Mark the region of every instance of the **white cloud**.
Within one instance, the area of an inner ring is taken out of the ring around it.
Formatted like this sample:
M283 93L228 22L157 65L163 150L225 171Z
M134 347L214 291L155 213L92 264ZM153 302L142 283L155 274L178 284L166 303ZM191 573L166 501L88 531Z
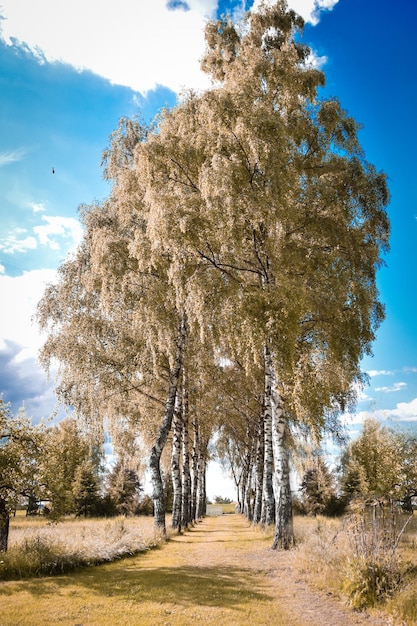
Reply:
M347 426L355 424L363 424L366 419L373 417L382 422L417 422L417 397L409 402L403 402L397 403L396 408L392 409L381 409L370 411L363 411L353 414L346 414L343 419L343 421Z
M375 388L375 391L378 392L388 393L400 391L407 387L407 384L404 382L399 382L395 383L391 386L387 386Z
M0 346L3 350L7 341L19 345L24 352L19 359L26 359L31 355L35 355L41 344L41 339L37 328L32 322L32 317L35 312L36 306L44 291L46 284L56 279L56 271L43 269L29 271L18 277L12 277L5 275L0 275L0 291L3 303L8 305L0 307Z
M116 84L127 86L138 92L145 93L160 84L178 93L183 87L204 88L209 85L209 79L200 69L200 60L205 51L204 28L207 20L214 17L217 9L217 0L185 0L175 9L177 3L164 0L141 1L121 0L116 4L110 0L102 0L99 5L83 0L18 0L1 0L0 10L3 16L0 35L8 44L19 42L29 47L40 60L65 62L79 69L88 69ZM290 0L290 5L308 21L314 24L318 22L321 11L332 9L338 0ZM237 2L235 10L240 8L241 3Z
M332 10L339 0L314 0L314 9L310 11L309 17L304 19L310 22L314 25L318 23L320 19L321 12L326 11ZM298 1L308 7L311 3L307 0L297 0ZM292 2L296 0L294 0L290 0Z
M14 232L17 234L12 234L0 240L0 251L6 254L24 253L30 250L36 249L38 244L36 238L31 235L25 236L27 237L20 238L16 235L21 234L21 229L17 229L19 230Z
M78 245L82 239L83 231L80 223L78 219L58 216L42 216L42 220L47 224L35 226L33 230L38 237L41 245L49 246L51 248L58 251L61 247L56 237L64 237L71 240L71 247Z
M390 376L394 374L394 372L393 371L385 370L369 370L366 372L370 377L383 376Z
M321 56L317 55L317 53L313 51L311 51L306 61L308 65L315 68L320 69L326 64L328 59L325 55Z
M18 149L12 151L0 152L0 167L10 164L14 162L22 160L26 153L26 149L22 148ZM1 5L0 8L1 11Z
M56 281L57 271L44 269L29 271L18 277L12 277L0 274L0 289L3 305L0 309L0 391L4 396L5 400L12 403L12 409L14 413L24 402L26 409L26 413L36 421L44 417L50 416L56 407L56 399L53 392L53 382L47 380L45 374L38 364L38 352L45 338L40 333L36 323L32 320L36 310L36 306L43 294L47 284Z
M117 4L109 0L102 0L99 5L83 0L20 0L2 0L1 4L5 18L2 22L2 36L9 45L15 39L26 44L34 52L41 53L47 61L62 61L80 69L89 69L116 84L125 85L144 93L160 84L178 92L184 86L205 87L209 81L199 69L199 61L205 49L204 26L208 18L214 16L217 5L217 0L187 0L188 10L169 10L166 0L152 0L152 2L120 0Z
M402 402L403 403L398 403L396 409L391 410L390 415L395 419L401 421L417 421L417 397L408 403Z
M30 205L34 213L44 212L46 210L44 205L41 203L31 203Z
M43 223L33 227L33 234L29 234L27 229L21 228L16 228L9 234L0 240L0 251L6 254L26 253L27 251L37 249L39 245L46 246L53 250L61 250L70 253L75 249L82 240L83 232L82 226L76 218L69 217L41 215L41 219ZM31 204L35 213L44 210L42 204Z

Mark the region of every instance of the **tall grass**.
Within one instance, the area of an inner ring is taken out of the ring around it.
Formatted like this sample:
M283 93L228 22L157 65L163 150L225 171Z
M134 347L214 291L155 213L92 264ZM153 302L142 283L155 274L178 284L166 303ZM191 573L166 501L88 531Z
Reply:
M12 520L10 534L9 550L5 553L0 553L0 580L6 580L36 576L60 574L82 567L113 561L119 558L136 554L159 545L164 538L155 533L152 518L142 517L121 517L110 519L66 519L60 523L49 524L44 520L37 518L25 518L17 517Z
M410 517L398 511L386 509L379 511L368 509L355 509L347 516L341 519L331 519L322 517L310 518L297 517L295 523L298 545L295 555L295 566L304 572L309 581L319 588L343 597L350 606L357 610L370 609L381 610L410 625L417 624L417 555L415 550L417 543L417 516Z

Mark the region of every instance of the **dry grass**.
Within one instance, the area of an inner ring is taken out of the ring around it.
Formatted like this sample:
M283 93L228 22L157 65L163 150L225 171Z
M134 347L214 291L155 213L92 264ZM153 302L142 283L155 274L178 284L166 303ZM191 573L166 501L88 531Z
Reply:
M275 601L271 593L279 588L267 572L263 574L258 559L259 551L270 561L276 558L268 550L269 541L260 533L255 533L241 516L225 515L217 518L209 518L183 534L173 534L170 541L161 549L93 568L78 570L70 575L0 583L0 626L54 625L145 626L182 626L199 623L228 626L236 626L247 623L256 626L300 626L298 619L287 612L287 606Z
M79 549L93 554L105 556L108 549L108 544L117 545L120 541L131 542L139 548L154 536L154 521L152 516L137 516L127 517L121 516L113 518L80 518L68 517L57 523L49 523L46 517L27 517L20 514L11 519L9 543L10 548L21 545L25 539L31 539L35 535L59 542L70 549Z
M347 537L343 532L343 527L340 519L325 518L320 516L314 517L300 517L295 517L296 548L295 563L298 569L319 589L335 593L339 591L338 575L340 574L340 563L344 562L349 548Z
M210 518L181 536L174 534L163 549L124 559L117 559L120 552L144 541L154 541L152 518L135 518L107 520L66 520L61 524L48 525L45 520L14 519L10 544L16 549L36 537L40 543L59 541L69 549L88 552L103 560L115 558L115 562L54 577L0 583L2 613L1 626L33 624L49 624L120 626L181 625L199 623L221 623L228 626L246 623L268 625L284 624L297 626L306 623L301 616L308 615L309 623L321 625L375 623L369 616L351 618L328 614L329 599L343 598L341 587L352 552L352 543L346 520L296 517L295 526L298 543L295 551L288 553L270 552L271 533L252 528L240 516L226 515L219 518ZM382 605L369 611L375 617L382 613L386 616L380 623L417 626L417 515L401 541L399 549L403 576L401 586ZM309 593L302 579L323 591L320 601Z
M362 595L366 596L367 588L366 572L360 569L361 564L358 560L358 550L353 537L351 521L348 517L340 519L296 517L295 526L298 542L295 558L295 566L304 574L311 585L336 595L353 604L350 595L353 589L361 588ZM399 543L398 547L389 564L398 568L394 573L398 580L391 593L381 594L380 602L375 602L375 608L368 609L375 614L383 613L396 623L409 626L417 626L417 515L414 515ZM362 608L359 603L355 608ZM368 606L372 606L372 601Z
M50 523L44 518L16 516L12 519L8 552L0 559L0 579L5 580L39 575L63 573L85 566L114 561L125 556L133 555L158 545L162 541L162 537L156 535L153 526L153 519L149 517L120 517L109 519L79 519L69 518L57 523Z

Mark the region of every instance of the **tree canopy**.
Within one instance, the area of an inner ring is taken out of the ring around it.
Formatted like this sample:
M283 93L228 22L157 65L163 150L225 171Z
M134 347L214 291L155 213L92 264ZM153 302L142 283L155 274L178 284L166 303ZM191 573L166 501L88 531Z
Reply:
M309 62L309 49L302 41L303 21L281 1L244 16L240 25L225 17L206 25L207 50L201 66L212 77L213 87L202 93L187 92L175 108L163 111L149 128L137 120L122 120L104 154L105 177L113 183L110 197L101 205L82 209L85 237L75 258L63 264L58 284L48 289L39 307L39 323L50 332L43 353L44 364L56 357L60 362L59 387L62 397L88 419L99 423L105 415L115 434L127 422L135 435L142 429L153 434L150 458L157 524L164 526L164 506L159 463L168 438L182 381L192 389L195 381L204 380L204 372L225 362L239 364L247 373L246 382L263 378L264 488L270 510L275 497L275 546L288 548L293 542L289 473L292 423L304 426L318 442L326 430L337 429L337 415L356 399L354 390L364 382L359 363L370 348L383 313L376 284L376 273L388 245L389 227L386 208L389 199L385 176L366 160L357 137L358 125L334 98L319 98L325 75ZM250 424L252 435L260 430ZM259 395L259 387L247 397Z
M16 416L12 414L9 405L7 405L0 396L0 552L6 550L8 542L9 518L11 512L15 510L20 498L23 496L29 499L38 497L41 489L39 477L39 462L42 450L42 441L43 425L33 426L30 419L26 415L22 407Z
M412 510L412 498L417 497L417 466L416 462L417 442L416 437L403 432L382 426L375 418L369 417L364 423L362 433L346 447L341 459L341 479L343 491L350 498L358 497L370 500L374 499L383 501L390 499L402 503L405 508Z

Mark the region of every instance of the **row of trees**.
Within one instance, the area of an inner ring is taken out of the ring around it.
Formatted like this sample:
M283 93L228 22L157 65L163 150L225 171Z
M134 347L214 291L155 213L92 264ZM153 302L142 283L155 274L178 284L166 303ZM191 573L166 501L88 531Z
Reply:
M310 50L301 41L303 21L281 1L245 16L239 25L226 17L206 25L207 51L201 66L212 77L213 87L202 94L187 92L173 110L165 111L148 127L136 119L122 119L103 156L104 176L113 186L107 201L80 209L85 235L76 255L61 266L58 282L47 289L38 307L39 325L49 335L40 357L46 368L55 358L59 364L57 392L63 403L73 406L79 418L100 434L105 416L117 450L139 435L148 446L156 526L165 531L165 502L160 462L168 441L172 443L175 524L188 523L193 497L204 502L207 446L215 431L223 448L236 444L230 434L240 431L245 456L240 483L242 506L248 506L248 476L256 475L256 519L275 524L274 547L290 548L293 538L290 475L290 455L296 433L301 431L318 442L326 431L338 431L337 415L356 399L353 390L364 383L359 361L369 350L383 313L376 286L376 273L388 244L389 225L385 209L388 199L385 177L365 160L357 136L358 126L335 99L319 99L319 91L325 76L310 63Z
M140 511L142 486L139 479L137 464L119 461L111 469L106 471L101 447L94 444L73 419L65 419L55 426L33 425L22 409L15 417L0 397L0 551L7 550L10 515L20 507L25 507L28 514L35 514L41 510L55 520L70 514L82 516L128 514Z
M365 422L360 435L343 449L338 466L331 471L320 453L305 456L301 464L301 483L297 500L297 505L300 512L312 515L322 514L327 515L336 515L344 512L348 504L356 500L373 505L377 503L383 505L389 503L398 505L405 511L412 512L417 502L417 438L415 434L384 427L374 418L370 417Z

